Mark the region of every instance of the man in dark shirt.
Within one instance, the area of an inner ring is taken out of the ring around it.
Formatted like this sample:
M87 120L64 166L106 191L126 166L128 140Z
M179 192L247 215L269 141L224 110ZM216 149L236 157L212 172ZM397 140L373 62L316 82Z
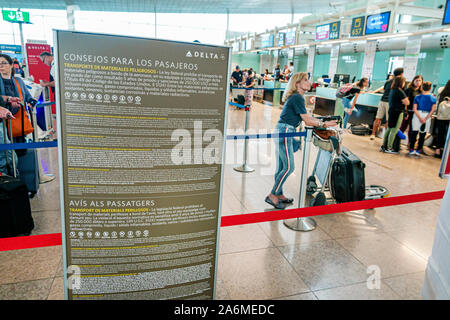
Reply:
M233 82L233 86L236 86L242 83L243 81L243 72L241 71L239 66L236 66L236 70L232 73L231 78Z
M40 58L43 63L52 68L50 68L49 77L49 81L45 81L41 80L41 85L45 87L45 86L50 87L50 88L54 94L55 92L55 80L54 75L55 77L54 71L55 73L54 66L54 58L52 54L46 51L45 51L40 54Z
M389 77L385 83L384 86L379 88L369 93L377 93L383 90L383 94L381 98L379 103L375 121L374 120L372 134L370 137L371 140L374 140L376 134L383 118L386 117L386 125L388 122L389 98L391 87L394 77L401 76L403 75L404 69L402 68L396 68L394 71L394 75Z

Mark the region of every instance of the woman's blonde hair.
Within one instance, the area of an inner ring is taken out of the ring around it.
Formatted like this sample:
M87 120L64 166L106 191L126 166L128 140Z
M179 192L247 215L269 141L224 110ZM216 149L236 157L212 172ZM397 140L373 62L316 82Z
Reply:
M284 103L292 94L297 93L297 89L296 84L298 83L305 78L308 79L308 73L304 72L301 72L293 74L288 83L283 95L282 100Z

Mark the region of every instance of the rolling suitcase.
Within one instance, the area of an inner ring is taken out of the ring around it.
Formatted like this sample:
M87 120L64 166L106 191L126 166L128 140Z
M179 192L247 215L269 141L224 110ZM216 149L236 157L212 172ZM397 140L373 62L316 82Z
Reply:
M39 178L39 167L37 153L37 149L26 149L24 154L18 157L18 168L20 180L25 183L30 193L31 198L37 193L39 186L40 181Z
M34 227L34 222L31 213L31 208L28 194L28 190L26 186L22 181L10 176L0 175L0 234L0 238L8 237L12 237L20 235L29 235Z
M364 172L365 164L355 155L351 151L344 147L342 147L341 155L336 158L332 165L331 180L331 192L333 197L336 201L338 203L363 200L365 199L365 176Z
M40 181L39 178L39 167L37 151L36 149L20 149L16 151L18 158L18 163L19 179L25 183L30 193L31 199L37 193L39 186ZM14 142L18 143L22 143L26 142L25 138L24 125L24 117L22 117L22 136L14 137ZM34 123L33 119L32 112L30 112L31 123ZM22 111L23 113L27 112L22 105Z
M11 237L19 235L26 235L30 234L34 227L34 222L31 213L31 209L27 187L25 183L16 178L15 152L11 152L11 166L13 167L7 170L13 173L14 177L6 175L0 174L0 238L5 237ZM5 152L6 156L7 165L9 168L10 164L8 157L8 152ZM4 134L6 135L6 130L4 130ZM12 132L10 127L10 132Z
M370 128L364 125L358 125L356 126L351 126L350 129L352 134L363 136L370 134Z

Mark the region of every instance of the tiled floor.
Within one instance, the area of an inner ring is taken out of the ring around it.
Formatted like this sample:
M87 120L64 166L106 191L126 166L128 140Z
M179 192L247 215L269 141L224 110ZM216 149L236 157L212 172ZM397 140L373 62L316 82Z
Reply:
M317 228L310 232L296 232L285 227L282 221L278 221L221 228L217 281L217 299L275 299L298 300L335 299L419 299L427 261L431 253L437 216L441 200L315 217ZM404 150L398 155L383 154L378 151L381 144L380 138L372 141L367 137L356 136L346 133L343 144L360 157L366 164L366 184L382 185L388 188L392 196L404 195L445 189L446 181L438 178L439 161L432 157L409 157ZM0 252L0 299L63 299L62 247L52 247ZM250 140L249 146L250 164L256 172L246 174L235 171L233 167L242 163L242 141L228 141L223 185L222 216L273 210L263 200L272 187L274 168L270 151L273 145L270 141ZM45 171L56 175L56 180L40 186L40 191L31 202L36 227L32 234L61 233L59 202L58 162L56 149L40 150L41 159L45 166ZM255 103L251 113L250 128L254 130L261 129L271 132L279 118L280 109ZM301 152L295 154L296 160L296 170L285 183L285 194L295 198L296 207L299 191ZM245 115L244 111L229 108L228 129L239 129L243 127ZM378 272L381 280L371 287L374 272ZM317 150L313 146L310 165L312 171Z

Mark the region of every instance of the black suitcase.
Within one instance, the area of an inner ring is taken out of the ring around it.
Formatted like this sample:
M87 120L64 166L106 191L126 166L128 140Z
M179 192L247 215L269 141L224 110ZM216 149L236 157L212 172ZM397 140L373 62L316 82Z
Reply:
M363 136L368 135L370 132L370 128L366 127L368 126L360 125L356 125L358 126L351 126L350 129L352 134Z
M333 197L336 201L338 203L363 200L365 199L365 175L364 173L365 165L359 158L346 148L342 147L341 155L337 157L333 163L331 175L331 192Z
M20 235L29 235L34 227L34 222L31 213L31 208L28 194L28 190L25 184L20 180L10 176L4 175L0 175L0 182L0 238L8 237L12 237Z
M32 217L28 189L25 183L16 178L15 152L10 152L12 158L11 165L9 159L9 152L5 151L7 171L13 172L14 177L0 174L0 238L8 237L12 237L20 235L29 235L34 227L34 222ZM3 121L2 127L5 136L7 133L6 126ZM11 134L11 121L9 121L9 131ZM10 137L10 141L12 141L12 137Z
M244 105L245 103L245 99L244 95L238 95L237 98L237 103L241 105Z

